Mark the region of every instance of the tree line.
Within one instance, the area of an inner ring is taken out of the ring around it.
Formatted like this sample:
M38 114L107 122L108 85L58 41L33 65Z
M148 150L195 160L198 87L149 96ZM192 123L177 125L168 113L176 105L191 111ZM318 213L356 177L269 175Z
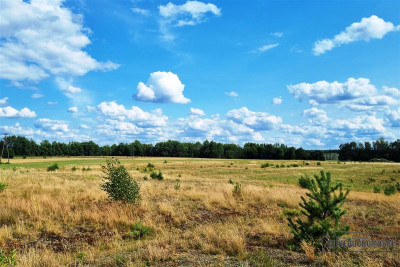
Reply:
M339 160L346 161L365 161L378 160L383 159L391 161L400 162L400 138L390 143L383 138L381 138L372 143L368 142L361 143L352 142L343 144L339 146Z
M113 156L145 156L168 157L216 158L237 159L282 159L321 160L325 160L323 151L317 150L306 150L302 148L289 147L283 144L268 144L246 143L243 147L235 144L227 144L206 140L202 143L198 142L194 143L169 140L165 142L161 142L154 144L144 144L137 140L131 143L124 143L100 146L92 141L84 142L74 142L64 143L55 141L51 142L47 140L42 141L38 144L34 141L21 136L9 136L7 139L10 157L19 156ZM0 147L3 147L3 141L0 141ZM7 153L3 153L3 157L7 157Z

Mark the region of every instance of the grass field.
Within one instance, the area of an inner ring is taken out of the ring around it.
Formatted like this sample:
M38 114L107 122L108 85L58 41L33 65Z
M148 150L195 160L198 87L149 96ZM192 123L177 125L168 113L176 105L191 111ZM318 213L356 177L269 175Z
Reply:
M305 266L400 266L400 253L325 253L315 255L305 244L300 251L296 251L289 245L292 235L287 224L285 211L298 209L299 198L307 192L296 184L301 175L315 175L322 170L331 172L334 181L339 181L352 190L344 206L348 211L343 220L352 231L396 236L400 239L400 192L387 197L382 191L388 184L400 182L400 163L354 163L302 161L193 159L179 158L120 158L121 162L141 185L142 204L135 206L110 201L100 187L103 182L101 167L106 158L28 158L11 160L11 164L0 164L0 182L8 185L0 194L0 249L6 252L14 248L18 266ZM139 238L132 236L133 227L139 220L144 225L151 228L154 232ZM162 170L165 178L161 181L151 179L144 169L148 163L154 164L157 171ZM239 197L232 194L233 186L228 180L242 183L243 194ZM57 162L61 169L48 173L47 167ZM267 162L273 165L262 169L260 165ZM380 193L374 193L374 187L380 189Z

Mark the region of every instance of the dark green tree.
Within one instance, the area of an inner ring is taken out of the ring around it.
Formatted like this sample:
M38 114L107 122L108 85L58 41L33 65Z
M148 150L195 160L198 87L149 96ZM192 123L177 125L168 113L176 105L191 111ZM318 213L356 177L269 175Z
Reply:
M341 226L339 221L346 211L341 208L344 203L349 191L343 192L341 183L332 186L331 174L329 172L325 173L321 170L321 176L315 175L307 187L309 191L306 195L308 199L301 197L302 201L300 204L302 214L306 216L306 221L299 218L294 222L288 217L289 226L294 236L294 240L297 242L304 240L310 242L315 246L320 248L325 245L325 241L328 239L334 239L344 234L344 231L348 231L349 226ZM334 193L338 189L338 194Z

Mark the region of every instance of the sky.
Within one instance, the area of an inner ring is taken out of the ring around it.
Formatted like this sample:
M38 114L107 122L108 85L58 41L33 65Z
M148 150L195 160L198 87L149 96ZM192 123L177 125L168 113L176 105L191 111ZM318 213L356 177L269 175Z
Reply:
M242 145L247 142L266 143L278 143L310 149L337 149L340 144L352 141L361 142L378 140L381 136L392 142L400 137L400 1L203 1L77 0L70 1L52 0L0 0L0 133L25 136L38 142L45 140L66 142L91 140L102 145L139 140L145 144L169 140L192 142L208 140Z

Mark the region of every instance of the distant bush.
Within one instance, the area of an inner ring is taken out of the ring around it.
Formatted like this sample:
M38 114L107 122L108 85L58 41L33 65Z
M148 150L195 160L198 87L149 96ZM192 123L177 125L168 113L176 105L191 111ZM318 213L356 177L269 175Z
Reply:
M155 165L151 163L148 163L147 167L150 168L155 168Z
M82 171L91 171L91 168L89 167L86 168L84 167L83 166Z
M321 162L317 162L317 166L321 166Z
M261 164L261 168L265 168L270 166L270 164L268 163L263 163L265 164Z
M8 185L5 183L1 183L0 181L0 192L4 191L5 189Z
M107 175L103 178L105 179L105 183L101 186L104 191L106 191L110 198L114 199L113 200L126 202L134 204L138 204L140 200L140 186L138 182L134 181L124 166L120 165L120 162L116 159L108 159L105 166L102 166L102 170Z
M47 171L54 171L59 169L58 163L54 163L53 165L47 167Z
M176 190L179 190L180 188L180 184L177 180L177 182L174 186L175 191Z
M235 196L242 196L242 186L239 182L235 182L234 186L233 191L232 191Z
M234 184L233 180L229 179L228 182L228 183L233 185Z
M384 188L384 194L390 196L388 195L392 195L396 193L396 191L397 191L395 186L394 185L390 185Z
M312 179L307 176L299 178L298 183L301 188L303 188L307 189L311 187L312 185Z
M148 179L149 178L145 175L143 178L143 180L147 181Z
M150 177L153 179L162 180L164 179L163 175L161 171L158 172L158 175L155 171L151 171L153 172L150 174Z
M71 168L71 172L72 170L73 172L77 170L77 168L75 166Z
M168 163L167 160L164 160L163 164L164 162L164 164Z

